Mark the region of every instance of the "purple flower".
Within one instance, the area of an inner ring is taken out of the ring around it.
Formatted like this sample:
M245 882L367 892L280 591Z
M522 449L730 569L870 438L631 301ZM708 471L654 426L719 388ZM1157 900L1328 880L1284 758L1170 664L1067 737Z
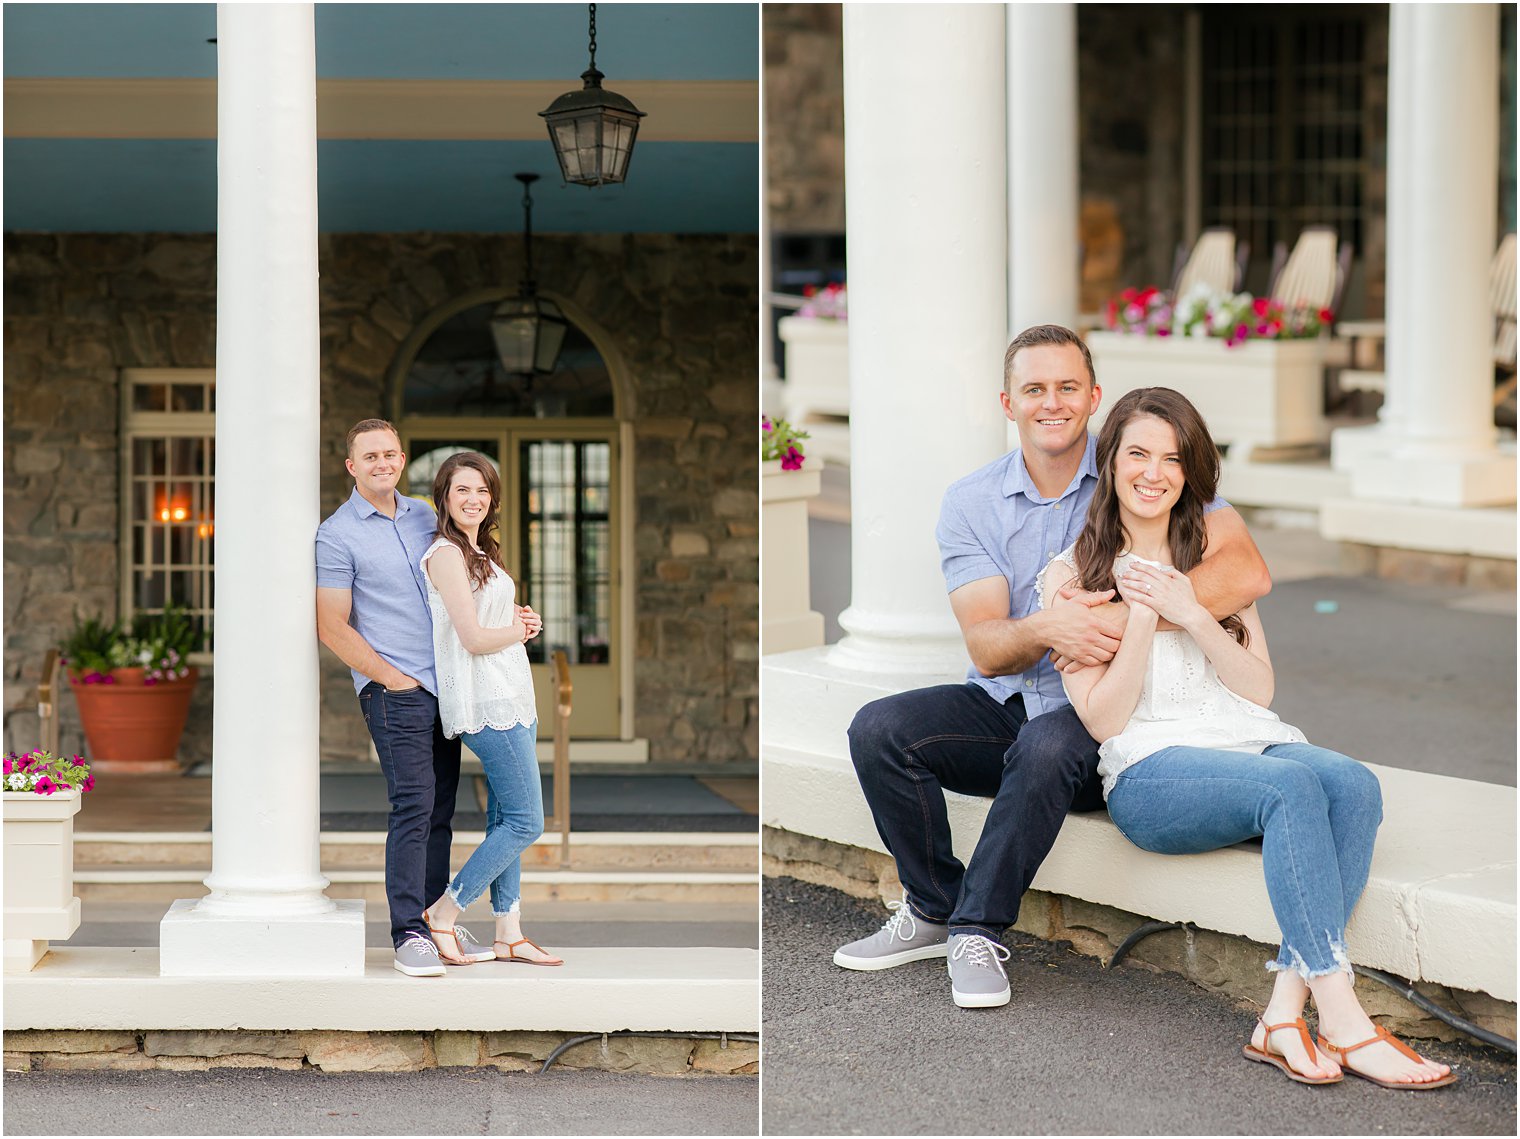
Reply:
M93 789L95 782L93 775L87 775L84 780L81 786L82 791L87 792Z

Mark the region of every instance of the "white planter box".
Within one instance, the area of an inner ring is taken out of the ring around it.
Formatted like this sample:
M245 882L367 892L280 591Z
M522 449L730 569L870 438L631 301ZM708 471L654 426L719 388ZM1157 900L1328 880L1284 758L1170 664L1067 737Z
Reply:
M778 323L779 334L786 347L783 403L786 419L799 426L810 413L838 416L849 416L848 323L844 320L783 317Z
M66 940L80 925L80 900L73 896L73 818L80 808L83 793L76 789L47 796L21 792L4 792L4 900L3 904L5 973L28 972L47 953L49 939Z
M824 643L822 616L810 608L807 500L820 494L822 462L809 458L800 471L782 471L779 459L761 463L761 654L766 654L820 646Z
M1193 402L1205 419L1216 443L1230 445L1230 460L1247 460L1253 448L1321 444L1329 439L1329 428L1323 413L1324 342L1317 340L1251 340L1232 348L1215 338L1157 338L1109 332L1092 332L1086 337L1103 397L1092 427L1098 430L1107 411L1128 391L1158 385L1176 390Z

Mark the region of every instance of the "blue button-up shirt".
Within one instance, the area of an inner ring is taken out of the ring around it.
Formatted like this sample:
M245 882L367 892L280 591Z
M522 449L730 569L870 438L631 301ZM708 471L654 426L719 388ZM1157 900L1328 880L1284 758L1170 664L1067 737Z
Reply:
M319 526L316 537L316 586L352 590L350 623L383 660L420 682L427 691L437 696L431 618L420 560L435 537L437 517L427 503L397 493L394 520L378 510L355 489L348 500ZM356 693L374 679L352 669Z
M1098 479L1095 437L1089 434L1083 458L1071 483L1054 499L1042 496L1030 476L1018 448L952 484L945 493L936 534L948 592L972 582L1001 575L1008 581L1009 618L1024 619L1039 608L1036 578L1050 560L1075 542L1083 527ZM1022 695L1027 716L1031 718L1069 703L1059 674L1045 655L1026 672L988 678L971 665L966 677L1002 704L1016 693ZM1205 509L1211 511L1228 504L1218 497Z

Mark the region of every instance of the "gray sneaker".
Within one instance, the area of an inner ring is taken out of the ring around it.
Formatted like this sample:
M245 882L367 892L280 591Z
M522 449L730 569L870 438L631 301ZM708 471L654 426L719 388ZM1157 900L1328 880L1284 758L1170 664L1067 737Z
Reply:
M838 948L832 960L836 965L853 970L868 971L882 970L917 960L946 957L947 926L922 919L913 914L905 898L900 902L887 902L887 908L895 912L875 934Z
M954 1002L961 1007L994 1007L1008 1004L1011 995L1010 988L1002 963L1011 957L1010 951L1001 944L981 935L973 934L958 934L950 937L947 967L951 982Z
M473 962L482 962L495 960L496 956L493 949L480 943L463 926L456 924L452 929L461 954Z
M416 933L410 933L396 949L393 964L395 969L409 976L421 977L445 975L445 969L434 943L428 938Z

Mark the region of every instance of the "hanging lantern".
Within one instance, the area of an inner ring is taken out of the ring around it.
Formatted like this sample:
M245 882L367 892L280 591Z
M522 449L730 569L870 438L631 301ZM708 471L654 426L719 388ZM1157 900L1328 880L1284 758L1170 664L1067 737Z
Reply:
M645 116L629 99L601 87L604 76L595 66L596 34L596 4L590 4L590 66L581 76L584 82L583 90L563 94L539 115L545 119L565 182L591 186L624 182L641 118Z
M524 186L524 273L517 296L506 298L493 311L490 324L500 363L508 374L546 374L554 371L569 324L559 307L551 301L537 296L533 272L531 216L531 185L540 176L529 173L520 173L515 176Z

